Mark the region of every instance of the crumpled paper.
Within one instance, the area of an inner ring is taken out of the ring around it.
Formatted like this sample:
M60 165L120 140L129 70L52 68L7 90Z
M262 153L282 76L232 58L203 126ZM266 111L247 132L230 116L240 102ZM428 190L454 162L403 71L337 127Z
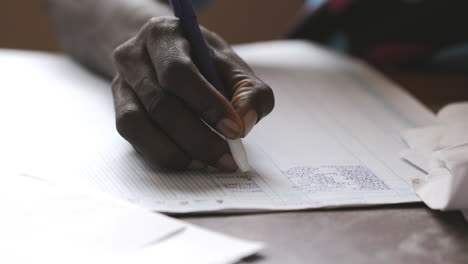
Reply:
M422 178L413 180L413 187L415 191L419 196L431 209L444 210L461 210L468 222L468 102L450 104L443 108L437 115L437 124L431 126L407 130L402 132L402 136L411 149L402 151L401 156L414 165L427 172L426 176Z

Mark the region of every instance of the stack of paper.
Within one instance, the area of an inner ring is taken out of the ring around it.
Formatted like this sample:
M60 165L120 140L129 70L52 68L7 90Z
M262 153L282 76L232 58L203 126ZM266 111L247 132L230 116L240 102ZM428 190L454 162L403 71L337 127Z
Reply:
M116 133L112 98L109 81L98 78L64 56L26 52L0 51L0 68L4 88L2 98L9 98L0 104L0 117L3 127L0 131L0 155L14 171L56 182L65 181L95 186L118 197L152 210L174 213L222 211L282 210L411 202L419 201L411 185L411 180L424 174L401 160L398 154L406 146L399 134L401 130L433 124L434 115L405 92L362 63L305 42L284 41L238 47L238 51L254 69L274 90L276 105L272 113L258 124L244 142L253 172L248 174L237 173L227 174L210 171L172 172L148 164Z
M12 177L4 175L0 178L0 203L2 210L2 216L0 228L0 263L130 263L142 264L147 263L234 263L245 257L255 253L263 246L259 243L244 241L205 230L134 206L96 192L82 193L70 187L54 186L40 180L24 176Z
M413 181L414 189L424 202L432 209L445 210L460 210L464 211L465 216L468 220L468 124L467 120L468 112L468 103L456 103L447 106L440 111L437 116L438 123L435 125L405 131L401 134L411 148L401 153L404 158L429 174L419 179Z

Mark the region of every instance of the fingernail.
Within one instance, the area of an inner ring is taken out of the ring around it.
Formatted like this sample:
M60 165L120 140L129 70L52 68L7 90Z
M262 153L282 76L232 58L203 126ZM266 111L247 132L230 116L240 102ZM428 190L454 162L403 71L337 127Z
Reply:
M225 118L218 122L217 126L216 127L218 131L226 137L231 139L235 139L239 137L241 132L241 129L237 123L229 119Z
M252 130L254 126L257 122L258 116L255 110L251 109L253 110L248 111L248 113L244 116L243 120L244 124L244 132L243 137L244 137Z
M218 160L217 164L217 168L223 171L229 172L233 172L237 170L238 168L238 167L233 158L231 155L226 153Z
M204 163L198 160L192 160L188 167L191 170L199 170L204 168L207 166Z

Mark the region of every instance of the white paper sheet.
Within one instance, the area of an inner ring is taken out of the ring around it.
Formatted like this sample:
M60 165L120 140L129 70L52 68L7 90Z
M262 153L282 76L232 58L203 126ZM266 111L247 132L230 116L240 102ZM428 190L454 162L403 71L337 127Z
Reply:
M468 102L451 104L443 108L437 115L437 125L430 126L407 130L402 132L402 136L408 144L410 148L402 152L402 157L425 171L427 175L413 182L413 186L416 192L420 197L430 208L440 210L465 210L465 218L468 207L468 124L466 120L468 113Z
M275 42L242 47L238 50L263 79L273 87L277 104L272 114L260 122L245 142L253 172L247 175L210 173L204 171L176 173L149 167L115 131L112 101L108 82L95 77L67 59L59 56L28 54L21 56L2 51L0 62L0 71L5 73L7 86L16 87L8 90L9 103L0 106L0 115L7 129L0 132L8 153L11 158L10 165L20 172L57 181L63 180L91 183L108 192L127 200L154 210L173 213L227 210L284 210L359 205L368 205L420 201L411 188L411 179L421 175L421 171L409 166L399 158L398 153L405 146L398 136L400 130L432 123L433 115L414 99L365 65L337 55L303 42Z
M25 176L9 176L3 175L0 179L0 206L2 213L0 224L0 263L20 264L27 263L47 264L64 263L110 263L123 264L136 263L140 264L153 263L178 264L178 263L203 264L214 263L219 264L234 263L257 252L264 246L260 243L238 239L203 229L166 216L148 211L95 191L75 186L56 186L38 179Z
M149 246L154 245L185 229L185 225L168 217L126 204L119 200L101 196L96 200L93 195L80 193L68 188L59 188L37 179L28 177L3 175L0 179L0 203L2 210L0 229L0 259L2 263L30 263L41 263L60 259L64 261L75 255L100 256L114 254L129 254ZM5 260L8 256L11 262Z

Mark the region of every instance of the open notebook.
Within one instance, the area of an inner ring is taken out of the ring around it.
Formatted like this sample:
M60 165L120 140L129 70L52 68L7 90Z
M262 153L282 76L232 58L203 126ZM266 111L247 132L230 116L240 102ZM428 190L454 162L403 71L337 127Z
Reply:
M272 114L260 122L244 141L253 171L248 174L226 174L202 171L173 172L151 167L118 135L115 129L113 107L109 82L93 75L63 56L28 52L0 50L0 71L3 77L3 102L0 106L0 117L2 121L0 158L15 172L51 180L94 186L121 198L157 211L172 213L219 211L284 210L410 202L419 201L410 184L410 180L423 174L400 159L398 153L406 147L399 137L400 130L431 124L435 117L415 99L362 63L304 42L285 41L256 44L238 47L238 51L274 90L277 105Z

